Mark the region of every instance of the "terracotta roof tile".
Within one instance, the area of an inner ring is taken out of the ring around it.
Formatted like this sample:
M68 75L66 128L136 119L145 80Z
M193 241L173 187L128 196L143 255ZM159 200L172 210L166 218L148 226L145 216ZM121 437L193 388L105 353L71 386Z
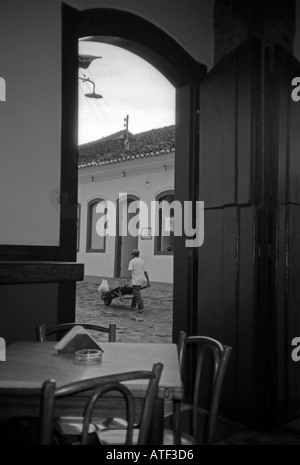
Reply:
M124 131L120 131L111 135L95 141L85 144L79 146L79 160L78 164L79 168L83 168L87 166L94 166L124 161L132 159L157 156L175 151L175 125L151 130L134 135L129 132L129 151L125 151L124 136Z

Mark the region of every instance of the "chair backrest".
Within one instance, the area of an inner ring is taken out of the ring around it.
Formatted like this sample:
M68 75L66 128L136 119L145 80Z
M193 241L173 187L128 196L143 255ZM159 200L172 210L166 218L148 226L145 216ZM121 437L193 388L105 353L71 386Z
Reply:
M179 338L180 344L178 349L181 372L183 372L183 365L188 345L197 345L197 357L196 368L193 392L192 417L192 435L197 438L198 431L199 409L199 399L201 387L201 383L203 374L203 367L206 362L210 363L210 372L211 379L210 388L208 396L207 421L204 431L203 444L212 444L213 442L216 426L217 416L224 378L226 371L232 348L223 344L217 340L206 336L191 336L187 337L186 333L182 333ZM203 377L203 383L208 384L208 379Z
M70 330L75 326L81 326L89 330L93 330L104 333L108 333L108 338L109 342L116 342L116 324L111 324L107 327L92 324L78 323L66 323L46 328L44 324L39 325L36 329L36 334L38 342L42 342L46 341L46 337L55 334L64 333Z
M140 426L138 440L138 445L143 445L148 444L148 440L154 408L154 402L157 395L159 383L163 367L162 363L157 363L153 365L152 371L135 371L110 375L78 381L61 387L56 387L56 382L53 380L46 380L43 384L41 396L41 403L40 418L41 422L40 439L40 445L48 445L52 444L56 399L59 398L72 396L80 393L87 392L87 401L83 413L83 425L81 435L81 445L86 445L88 439L89 427L92 422L92 415L98 399L104 394L110 391L118 391L124 399L126 404L126 418L127 424L126 445L132 445L133 439L133 429L136 415L135 412L134 399L129 387L121 383L134 380L149 380L140 420Z

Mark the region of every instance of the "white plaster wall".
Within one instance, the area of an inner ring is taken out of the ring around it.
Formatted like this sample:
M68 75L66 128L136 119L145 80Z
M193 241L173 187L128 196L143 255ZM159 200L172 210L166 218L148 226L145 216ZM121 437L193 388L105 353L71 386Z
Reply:
M127 173L126 177L85 183L79 183L79 188L78 197L81 208L80 241L80 250L77 256L77 261L85 264L85 276L101 276L114 277L115 249L116 238L107 236L106 241L106 253L86 253L86 237L87 205L90 200L98 197L110 200L116 201L120 193L133 194L145 202L146 202L150 209L150 202L155 199L156 195L165 190L174 189L174 169L170 169L164 172L162 168L157 172L151 173L133 174ZM173 255L154 255L154 237L150 240L143 240L139 237L139 246L141 256L145 261L150 277L153 282L173 283ZM151 180L151 186L147 190L145 182L145 178L150 176Z
M1 159L0 182L0 243L14 245L59 245L59 229L60 209L56 199L60 181L61 93L61 0L0 0L0 55L1 59L0 76L6 80L6 101L0 102L0 151Z

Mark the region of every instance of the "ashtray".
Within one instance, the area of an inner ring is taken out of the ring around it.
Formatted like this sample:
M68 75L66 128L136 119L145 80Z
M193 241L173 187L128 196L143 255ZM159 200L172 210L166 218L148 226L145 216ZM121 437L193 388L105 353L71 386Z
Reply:
M96 364L101 362L102 360L102 355L103 351L102 350L90 349L84 349L80 350L75 351L75 363L82 364Z

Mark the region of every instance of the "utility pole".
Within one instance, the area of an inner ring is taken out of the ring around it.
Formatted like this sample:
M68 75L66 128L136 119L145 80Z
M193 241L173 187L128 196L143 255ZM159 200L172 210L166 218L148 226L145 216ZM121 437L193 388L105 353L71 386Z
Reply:
M125 140L125 151L129 151L129 136L128 132L129 120L129 115L127 115L124 119L124 129L126 132L126 134L124 134Z

